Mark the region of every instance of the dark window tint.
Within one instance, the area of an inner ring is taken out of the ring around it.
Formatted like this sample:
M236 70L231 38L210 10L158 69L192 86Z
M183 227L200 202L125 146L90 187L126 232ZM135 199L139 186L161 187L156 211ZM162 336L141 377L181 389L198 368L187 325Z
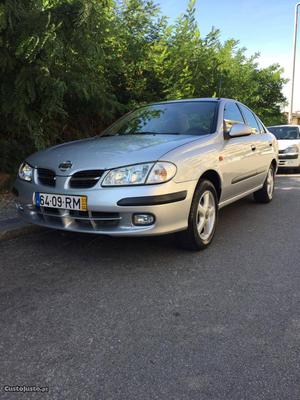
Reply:
M236 103L232 102L228 102L225 106L224 113L224 118L225 128L226 132L229 132L231 128L234 124L239 124L244 123L244 121L240 111Z
M247 125L249 125L252 129L252 133L258 134L260 131L258 124L254 115L250 110L242 105L240 105L240 107L246 120Z
M216 116L218 107L218 103L214 101L196 101L190 102L178 102L152 105L140 108L122 118L103 132L102 136L119 135L143 135L150 134L154 135L165 134L190 135L203 135L215 132L216 128Z
M277 127L268 127L268 130L273 133L276 137L278 139L288 140L299 139L300 137L299 133L299 129L298 127L288 126L279 126Z

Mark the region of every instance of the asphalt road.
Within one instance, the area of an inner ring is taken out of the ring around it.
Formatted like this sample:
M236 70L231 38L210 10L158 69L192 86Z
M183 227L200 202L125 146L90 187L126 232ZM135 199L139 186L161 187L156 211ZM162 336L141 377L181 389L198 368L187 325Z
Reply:
M257 205L250 197L222 210L215 239L211 247L202 253L185 252L176 248L170 237L150 239L116 239L63 233L52 231L0 243L0 399L24 399L169 400L173 399L204 400L280 399L299 400L300 393L300 176L284 176L278 178L274 201L268 205ZM3 385L32 385L49 387L49 394L26 394L4 393Z

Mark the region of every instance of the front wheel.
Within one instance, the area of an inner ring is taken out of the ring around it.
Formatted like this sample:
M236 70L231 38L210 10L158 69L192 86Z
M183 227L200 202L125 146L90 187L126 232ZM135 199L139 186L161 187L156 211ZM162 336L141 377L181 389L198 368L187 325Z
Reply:
M255 201L259 202L260 203L268 203L272 201L273 197L275 181L275 170L273 165L271 165L268 171L268 173L263 186L262 188L253 194Z
M217 194L215 188L211 182L206 180L201 180L197 186L191 206L188 222L188 226L187 230L178 233L177 237L180 246L192 250L202 250L209 246L213 238L215 232L218 213L218 205Z

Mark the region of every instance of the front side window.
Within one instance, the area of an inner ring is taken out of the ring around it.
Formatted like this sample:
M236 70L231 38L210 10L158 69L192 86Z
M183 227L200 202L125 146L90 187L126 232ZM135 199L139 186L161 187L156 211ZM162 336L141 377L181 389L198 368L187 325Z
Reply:
M236 124L244 124L244 120L240 111L236 103L232 102L228 102L225 106L224 111L224 118L225 132L229 132L233 125Z
M142 107L126 115L104 131L101 136L128 135L159 134L194 135L205 135L215 132L216 128L216 115L218 111L218 103L215 101L194 101L180 102L158 104Z
M276 127L268 127L268 130L275 135L276 138L280 140L291 140L300 139L299 128L294 126L280 126Z
M252 133L256 134L260 133L260 130L258 124L254 115L248 108L242 105L238 106L240 107L244 116L246 120L247 125L251 127L252 129Z
M256 117L257 122L259 127L260 133L266 133L266 131L263 125L259 119L260 118Z

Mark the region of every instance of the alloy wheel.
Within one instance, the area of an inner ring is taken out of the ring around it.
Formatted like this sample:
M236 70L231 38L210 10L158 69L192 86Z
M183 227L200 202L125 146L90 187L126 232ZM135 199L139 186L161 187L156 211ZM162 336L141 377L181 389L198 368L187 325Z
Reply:
M198 206L197 215L197 227L199 235L202 240L207 240L213 232L216 220L216 206L215 199L211 191L206 190L200 198Z
M273 168L270 168L268 172L267 179L267 192L270 199L272 199L273 195L274 185L274 175Z

